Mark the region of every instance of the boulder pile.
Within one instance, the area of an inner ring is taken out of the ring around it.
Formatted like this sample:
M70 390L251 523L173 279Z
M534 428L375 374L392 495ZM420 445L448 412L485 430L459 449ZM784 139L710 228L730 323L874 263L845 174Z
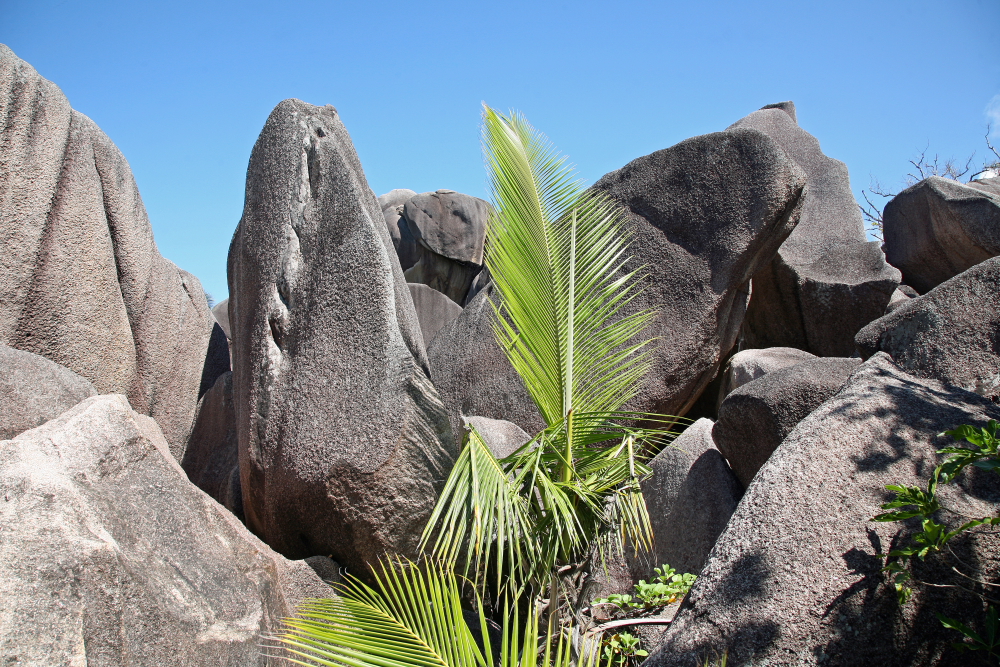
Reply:
M259 649L305 596L327 596L343 569L362 577L386 554L417 556L419 538L469 428L475 428L498 458L514 452L545 424L494 335L494 289L483 256L491 209L486 201L450 190L372 192L337 109L286 99L273 109L249 157L245 206L228 254L229 297L211 309L199 281L161 256L127 162L108 137L29 65L0 44L0 400L0 656L2 664L265 665L272 659ZM700 577L648 660L648 667L692 666L725 652L731 665L963 664L947 644L957 639L932 615L936 610L979 628L984 612L951 589L923 589L903 608L881 570L896 528L870 520L888 498L886 484L923 484L940 458L944 430L1000 418L1000 178L965 184L932 176L901 193L885 208L885 246L867 239L844 164L822 153L818 140L799 126L792 102L766 106L729 127L635 159L591 186L620 206L632 243L622 273L638 270L644 290L621 314L652 309L650 372L626 410L673 415L688 425L666 449L649 453L652 473L642 484L655 536L652 553L613 564L602 592L622 592L663 562ZM973 470L958 481L952 505L972 516L1000 512L1000 485L991 472ZM997 547L980 531L957 546L987 572L1000 571Z

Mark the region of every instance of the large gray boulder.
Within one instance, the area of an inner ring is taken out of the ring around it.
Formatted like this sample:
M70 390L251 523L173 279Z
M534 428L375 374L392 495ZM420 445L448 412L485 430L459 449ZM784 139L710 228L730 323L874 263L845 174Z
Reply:
M0 200L0 343L44 356L89 380L99 393L125 393L135 409L156 419L179 460L192 425L213 319L199 281L160 256L152 230L127 161L113 143L90 119L72 109L63 93L5 46L0 46Z
M1000 258L993 258L973 267L939 285L922 296L908 300L890 313L862 329L856 337L857 348L866 358L880 351L888 353L899 366L915 376L939 380L993 399L1000 398L1000 315L997 308L1000 297Z
M404 206L407 200L416 195L414 191L406 189L395 189L387 193L379 196L378 201L394 248L401 264L401 268L405 271L414 265L418 260L418 242L411 232L403 215Z
M6 440L55 418L88 397L96 395L96 391L91 383L70 370L36 354L22 351L0 344L0 440Z
M776 370L746 384L731 392L720 405L719 418L713 428L712 436L719 450L727 460L744 488L750 485L753 477L798 423L828 399L838 392L861 362L859 358L817 358Z
M367 575L367 566L387 552L414 556L420 534L457 453L445 410L429 378L426 355L414 307L375 198L369 187L349 136L334 107L316 107L297 100L284 100L273 110L253 150L248 170L245 208L230 249L228 268L234 366L233 382L244 510L247 525L278 551L291 557L331 554L358 575Z
M879 571L901 525L870 522L888 497L887 484L924 486L939 457L935 451L952 441L936 434L964 423L984 425L988 419L1000 419L1000 409L987 400L964 390L908 375L879 353L859 368L841 391L798 425L759 472L715 546L702 573L667 634L663 646L645 662L650 667L695 667L704 658L727 651L730 665L838 665L851 666L968 665L968 657L948 648L960 635L941 626L933 611L982 627L982 606L969 595L947 589L922 588L903 608ZM973 516L995 515L1000 508L1000 486L993 472L964 479L965 490L974 490L975 496L958 493L946 495L948 506ZM1000 554L988 539L973 538L955 545L958 553L993 569ZM932 582L953 583L958 577L944 567L925 574Z
M238 452L238 444L231 372L227 372L218 378L212 387L199 401L197 416L181 465L191 482L233 513L242 520L243 509Z
M464 304L472 282L482 268L486 228L489 212L489 204L483 200L449 190L439 190L412 197L406 201L402 213L410 233L417 243L416 260L405 272L408 282L426 284L451 298L456 304Z
M442 293L424 284L416 283L407 283L421 329L425 346L429 346L431 342L440 330L459 316L462 311L462 307Z
M742 495L743 489L712 440L712 420L699 419L685 429L683 433L651 460L652 475L641 483L654 534L654 548L652 554L643 559L643 568L639 569L633 564L633 577L649 579L653 568L666 563L683 572L698 574L703 567L710 551L732 515Z
M772 139L753 129L738 129L689 139L673 147L644 156L601 178L592 188L603 192L624 208L625 227L632 237L626 270L641 270L645 292L630 303L625 314L650 307L658 312L647 334L655 339L651 356L652 368L638 396L627 408L682 416L717 373L722 358L735 344L749 295L749 278L768 262L797 222L799 198L805 185L805 174ZM452 413L474 414L513 421L529 432L536 432L541 420L518 378L493 338L489 287L485 288L469 304L461 316L439 333L430 349L434 379Z
M795 347L820 356L850 356L854 350L853 337L863 326L883 315L900 277L899 271L887 265L879 243L866 241L863 219L852 193L846 164L822 154L818 140L797 125L793 104L788 102L762 109L740 120L730 128L753 128L765 133L777 142L807 174L808 183L799 223L781 247L776 257L753 277L753 290L743 329L743 345L750 348Z
M0 664L150 666L220 665L237 666L272 664L261 652L261 645L303 597L330 596L330 590L306 563L285 560L252 535L235 517L187 481L154 420L134 412L123 395L92 396L55 419L12 440L0 441L0 536Z
M903 280L921 293L925 293L943 282L988 259L1000 255L1000 188L992 186L991 179L963 184L955 180L932 176L904 190L887 203L883 215L883 230L887 260L902 272Z
M493 330L494 315L492 302L494 287L491 282L466 306L458 317L439 331L428 347L432 378L447 408L453 431L460 437L464 427L462 417L474 415L512 422L529 434L537 433L545 427L545 423L522 381L496 342Z
M718 402L720 404L728 394L738 388L771 372L816 358L813 354L794 348L777 347L773 348L741 350L731 357L723 370Z

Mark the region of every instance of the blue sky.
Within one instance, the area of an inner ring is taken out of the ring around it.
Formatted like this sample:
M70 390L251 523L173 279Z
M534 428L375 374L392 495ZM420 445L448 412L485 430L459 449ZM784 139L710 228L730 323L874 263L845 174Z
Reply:
M913 157L926 147L944 157L987 157L983 135L991 112L1000 138L1000 0L901 1L613 2L318 2L284 2L0 0L0 40L63 89L74 107L94 119L117 144L131 163L162 254L199 277L216 300L227 296L225 269L229 241L241 214L248 154L272 107L288 96L339 108L376 195L399 186L421 191L448 188L486 197L485 177L479 147L480 102L520 110L573 160L588 183L635 158L692 136L718 130L765 104L794 99L801 125L818 137L826 153L847 163L857 195L873 176L889 187L898 187Z

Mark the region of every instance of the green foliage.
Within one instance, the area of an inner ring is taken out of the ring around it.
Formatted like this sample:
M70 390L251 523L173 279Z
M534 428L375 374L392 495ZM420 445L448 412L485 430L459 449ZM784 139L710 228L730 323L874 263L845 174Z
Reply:
M935 468L925 489L914 486L887 485L886 489L895 493L895 499L882 505L882 509L893 510L878 515L872 520L883 522L919 519L920 529L911 536L910 542L890 551L884 569L896 591L900 604L906 603L912 595L914 585L925 583L915 580L912 568L915 559L924 560L929 556L946 548L951 540L957 536L976 527L1000 525L1000 517L984 517L968 520L952 530L938 520L941 512L946 510L939 501L937 494L940 485L951 483L968 466L1000 474L999 423L991 419L986 427L977 428L970 425L963 425L942 434L967 443L972 446L950 446L938 450L938 454L949 454L948 458ZM984 650L990 657L999 658L1000 643L996 608L988 603L985 638L964 624L938 613L937 617L943 625L964 635L967 640L953 645L962 650ZM987 602L987 596L972 589L961 587Z
M473 633L463 612L460 582L450 567L431 561L419 566L402 558L383 562L373 569L375 586L371 587L354 578L336 587L337 598L307 600L300 604L297 617L285 620L286 631L275 638L293 657L286 658L297 664L350 667L493 667L494 648L499 648L500 667L609 667L610 661L600 660L596 653L577 659L572 650L572 627L547 640L539 631L539 616L536 612L527 619L520 618L516 603L504 605L500 647L492 645L485 609L478 598L475 613L478 633Z
M626 632L620 632L604 638L602 654L607 664L616 667L627 667L638 664L640 658L648 657L648 652L640 648L640 639Z
M624 594L612 594L607 597L594 600L593 605L604 604L615 606L623 612L650 611L677 601L686 595L697 578L694 574L679 574L669 565L665 564L654 569L657 576L653 578L648 583L642 579L634 588L635 596Z
M485 260L494 284L494 334L544 418L547 426L511 456L497 460L477 430L469 428L460 453L422 536L421 549L431 551L433 561L422 569L403 561L392 561L373 572L378 584L373 589L355 580L339 589L339 598L306 602L280 641L300 657L320 664L370 667L483 667L491 654L486 618L499 615L503 629L501 667L593 667L601 656L596 637L589 635L582 612L592 556L623 551L626 543L649 549L653 537L639 481L651 473L644 460L669 443L676 418L623 411L649 367L648 342L641 336L654 314L648 310L625 313L640 292L635 271L626 270L628 238L618 209L606 197L584 191L561 155L518 114L502 115L484 106L483 141L494 201L487 230ZM484 645L478 646L460 613L461 583L469 576ZM623 632L606 647L604 663L620 665L646 654ZM665 590L648 591L651 600L665 597L678 585L671 570ZM585 635L574 649L572 635Z
M650 472L643 459L669 442L673 418L620 411L625 402L636 395L649 363L643 332L654 313L647 310L625 315L624 308L640 294L635 271L625 271L628 240L618 210L602 195L585 192L562 156L517 113L504 116L485 106L483 139L494 202L487 231L485 260L496 288L494 332L548 426L517 452L497 461L473 428L424 532L423 546L481 581L485 570L493 570L499 587L510 577L516 585L538 591L549 587L559 571L586 569L595 546L602 557L631 543L642 549L651 546L651 529L639 482Z

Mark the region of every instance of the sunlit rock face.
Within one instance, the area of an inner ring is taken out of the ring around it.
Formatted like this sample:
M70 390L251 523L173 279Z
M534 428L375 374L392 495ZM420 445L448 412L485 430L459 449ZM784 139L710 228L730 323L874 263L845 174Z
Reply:
M90 380L99 393L125 393L135 409L156 419L179 461L192 425L213 321L200 281L159 255L148 219L127 161L109 138L87 117L72 109L64 94L6 47L0 44L0 239L0 343L44 356Z
M335 109L287 99L273 110L253 150L248 171L245 209L229 252L230 318L234 367L233 383L244 511L247 524L277 550L289 556L331 555L360 575L367 565L388 551L413 555L422 529L457 452L444 408L430 379L422 336L408 289L380 209L366 181L351 140Z
M808 184L803 200L799 223L780 248L776 257L753 276L752 294L742 333L743 348L794 347L822 356L851 356L854 352L854 336L862 327L883 314L900 280L900 272L888 264L878 242L867 241L861 213L852 193L846 164L824 155L817 139L797 125L794 104L787 102L761 109L735 123L730 129L753 128L763 132L776 141L806 173Z

